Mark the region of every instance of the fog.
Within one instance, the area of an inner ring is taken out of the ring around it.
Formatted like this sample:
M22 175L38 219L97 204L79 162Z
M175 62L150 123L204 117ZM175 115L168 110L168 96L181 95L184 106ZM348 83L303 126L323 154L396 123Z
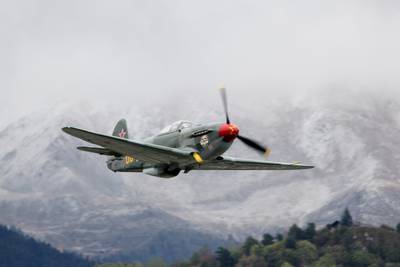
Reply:
M216 1L168 0L151 1L125 0L114 1L96 0L91 1L75 0L67 1L37 0L6 1L0 0L0 69L1 111L0 123L7 122L41 107L64 101L85 101L95 105L102 102L142 105L176 100L178 95L184 95L178 99L196 98L201 102L215 96L215 87L224 82L235 97L256 104L265 104L265 99L299 96L323 92L331 94L350 90L359 94L370 92L391 97L398 97L400 61L400 2L395 0L330 1L310 0L303 1L225 0Z

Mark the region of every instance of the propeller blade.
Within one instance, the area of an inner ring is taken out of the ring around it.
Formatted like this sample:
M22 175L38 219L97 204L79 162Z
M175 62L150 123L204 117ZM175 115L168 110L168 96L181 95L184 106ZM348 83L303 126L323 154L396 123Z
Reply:
M243 142L243 143L252 148L262 153L267 157L270 155L271 151L268 147L261 144L253 140L243 136L239 135L236 137Z
M261 144L249 138L243 136L237 135L237 133L234 135L246 145L262 153L267 157L270 155L271 151L268 147ZM222 86L219 88L222 100L225 113L226 117L226 121L227 125L225 126L230 126L230 121L229 117L228 108L227 96L226 87ZM237 132L239 132L236 125Z
M223 85L221 88L220 86L220 91L222 100L225 113L226 117L226 123L229 124L230 124L230 121L228 112L228 108L227 97L226 89Z

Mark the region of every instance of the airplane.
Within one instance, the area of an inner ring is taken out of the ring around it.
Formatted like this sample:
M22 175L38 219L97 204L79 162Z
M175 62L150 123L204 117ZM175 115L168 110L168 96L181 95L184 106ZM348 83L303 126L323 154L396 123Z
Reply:
M127 124L125 119L121 119L116 125L112 135L102 134L72 127L65 127L61 129L67 134L98 146L99 147L76 147L82 151L95 153L109 157L107 161L107 167L114 172L141 172L145 174L162 178L174 178L182 172L187 173L196 170L289 170L310 169L315 166L302 165L298 162L287 163L259 160L244 159L225 156L224 154L231 146L236 138L249 147L267 156L271 153L269 148L249 138L239 135L239 129L237 125L231 123L228 112L226 88L219 88L225 113L225 123L215 123L199 124L188 121L178 121L166 127L157 135L138 141L129 139Z

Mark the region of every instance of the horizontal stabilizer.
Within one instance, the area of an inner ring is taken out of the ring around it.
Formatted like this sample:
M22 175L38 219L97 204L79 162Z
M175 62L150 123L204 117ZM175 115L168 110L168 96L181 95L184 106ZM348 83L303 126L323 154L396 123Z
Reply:
M77 149L83 151L87 152L96 153L102 155L112 156L119 157L122 155L118 153L111 150L105 148L95 147L77 147Z

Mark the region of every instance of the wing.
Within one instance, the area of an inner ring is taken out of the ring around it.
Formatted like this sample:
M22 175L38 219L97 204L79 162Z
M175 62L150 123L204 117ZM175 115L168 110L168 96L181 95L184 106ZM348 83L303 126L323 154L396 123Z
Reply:
M286 163L266 161L261 161L244 159L229 157L221 157L211 161L207 161L200 165L195 166L194 169L203 170L288 170L309 169L314 167L312 166L303 165L292 163Z
M87 152L96 153L101 155L114 156L118 157L122 156L122 155L116 152L105 148L99 147L77 147L77 149L83 151Z
M99 145L105 149L104 151L110 151L122 155L131 156L143 162L159 164L162 163L168 164L186 162L192 160L191 153L189 152L163 146L133 141L112 136L94 133L84 130L71 127L66 127L61 129L68 134L93 144ZM89 151L89 149L80 149L82 150ZM94 149L90 149L92 153Z

